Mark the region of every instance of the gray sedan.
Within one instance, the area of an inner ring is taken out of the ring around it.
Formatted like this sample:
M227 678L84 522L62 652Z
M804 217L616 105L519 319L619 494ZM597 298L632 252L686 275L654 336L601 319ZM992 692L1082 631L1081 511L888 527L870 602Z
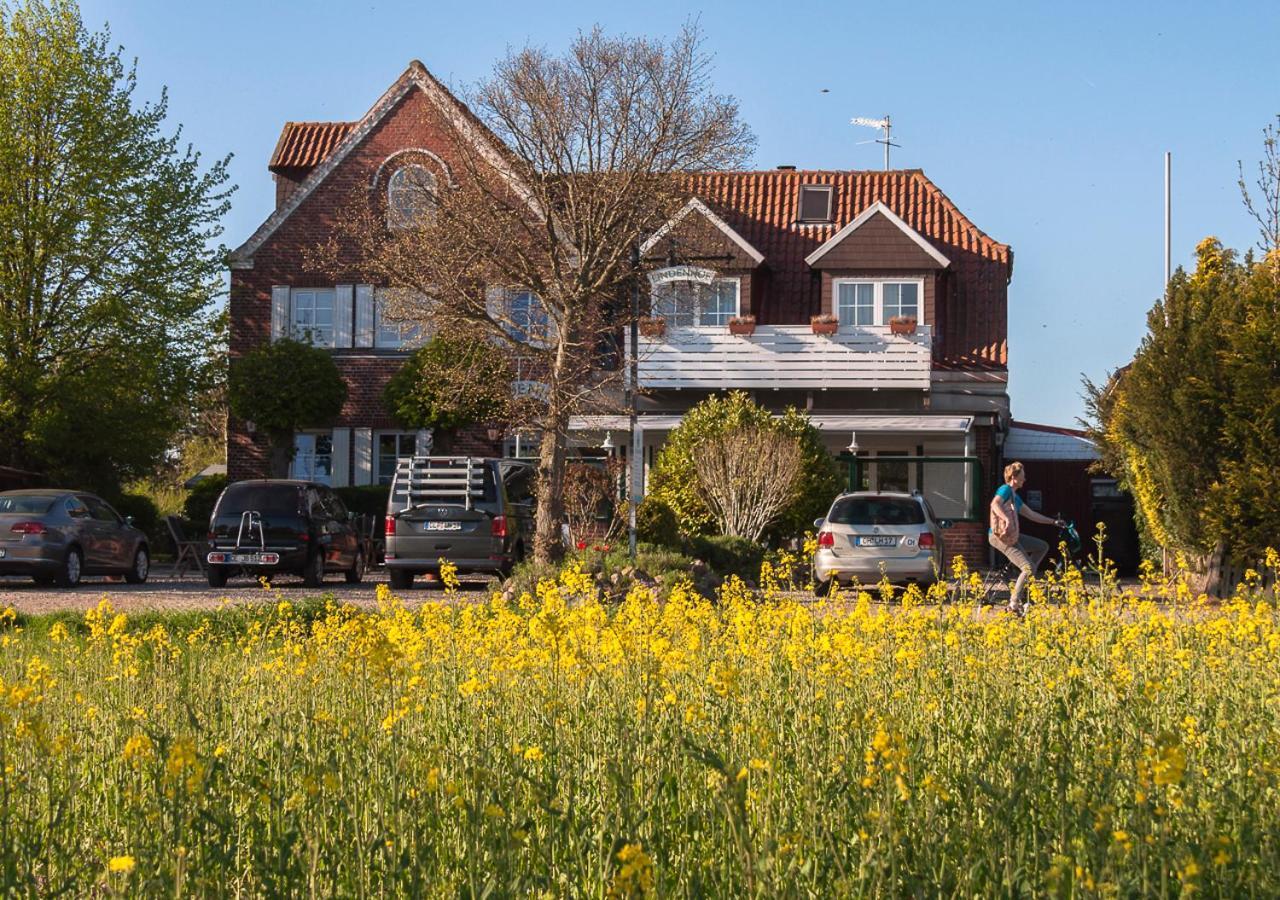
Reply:
M55 584L65 587L76 586L84 575L123 575L129 583L143 583L149 574L150 558L145 535L100 498L88 493L60 490L29 489L0 493L0 575L28 575L39 584Z

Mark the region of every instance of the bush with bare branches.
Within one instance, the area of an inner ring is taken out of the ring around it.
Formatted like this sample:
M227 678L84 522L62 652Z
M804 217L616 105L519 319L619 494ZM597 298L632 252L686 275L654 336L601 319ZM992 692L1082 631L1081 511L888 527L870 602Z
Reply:
M768 526L774 522L792 499L802 470L802 454L799 440L778 431L747 426L710 437L699 445L694 461L699 493L723 535L758 540Z

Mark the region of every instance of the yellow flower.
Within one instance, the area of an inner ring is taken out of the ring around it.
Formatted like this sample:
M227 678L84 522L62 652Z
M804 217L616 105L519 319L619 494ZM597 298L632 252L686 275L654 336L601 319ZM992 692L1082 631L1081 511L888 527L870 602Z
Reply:
M524 750L523 757L526 761L536 762L540 761L545 757L543 752L538 746L529 746Z
M127 873L132 872L136 865L136 861L134 857L129 855L114 856L109 860L108 867L109 871L113 873Z

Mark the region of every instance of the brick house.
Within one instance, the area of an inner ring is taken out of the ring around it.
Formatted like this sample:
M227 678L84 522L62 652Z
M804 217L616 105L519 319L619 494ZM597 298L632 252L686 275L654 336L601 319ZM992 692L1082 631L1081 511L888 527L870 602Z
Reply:
M1006 310L1013 250L983 233L920 171L805 171L783 166L773 171L690 174L687 206L644 246L648 258L675 258L652 278L651 311L665 320L665 334L642 338L639 359L641 445L647 466L683 412L711 392L744 388L769 408L806 408L834 453L844 453L851 484L874 489L921 490L941 515L958 520L947 546L973 559L985 554L985 498L994 480L1009 419ZM450 183L457 158L442 123L463 116L478 142L492 137L420 63L414 62L359 122L286 123L269 165L277 182L276 211L231 258L231 356L285 334L302 334L330 349L349 386L349 398L337 422L296 436L292 474L344 485L386 481L396 455L426 448L428 436L401 430L382 406L382 387L411 350L416 335L381 315L380 286L364 284L356 270L337 285L305 271L303 251L329 236L335 217L356 191L386 191L394 209L397 186L407 179L440 190ZM227 463L231 479L268 475L267 444L246 422L231 421ZM626 454L625 415L577 416L571 424L583 448ZM516 435L493 441L481 431L462 436L463 448L478 453L516 452ZM828 312L839 320L835 335L813 334L810 318ZM746 336L729 333L730 317L754 315L755 332ZM914 332L892 334L889 318L915 319ZM698 262L714 258L714 271Z

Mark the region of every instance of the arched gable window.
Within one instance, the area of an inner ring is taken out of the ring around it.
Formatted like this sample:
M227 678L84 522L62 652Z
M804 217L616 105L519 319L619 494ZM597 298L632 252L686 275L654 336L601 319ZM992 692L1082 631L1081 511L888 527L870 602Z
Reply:
M435 210L437 183L435 176L421 165L411 164L402 167L395 171L389 179L387 189L388 211L388 226L394 229L403 229L429 221Z

